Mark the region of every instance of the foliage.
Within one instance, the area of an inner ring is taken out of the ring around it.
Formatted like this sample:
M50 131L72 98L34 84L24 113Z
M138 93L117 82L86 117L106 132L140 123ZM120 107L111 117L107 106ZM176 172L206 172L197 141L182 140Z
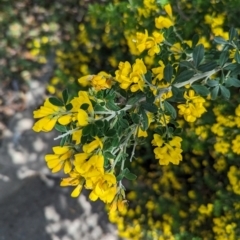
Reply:
M74 186L71 196L76 198L84 187L90 190L89 198L94 201L99 199L106 203L110 220L118 225L120 236L130 239L238 239L240 235L239 194L239 172L238 168L240 133L240 101L238 95L240 66L238 30L234 28L237 19L234 14L227 14L230 10L237 12L238 1L224 2L207 1L179 2L171 1L171 5L164 1L133 1L108 1L103 4L93 4L89 6L89 12L85 19L85 24L80 24L79 33L72 43L74 51L67 53L60 50L57 54L57 61L60 70L71 76L79 75L74 66L79 60L81 76L78 81L86 90L80 89L74 96L65 89L58 98L50 97L39 110L34 111L34 118L39 118L32 130L49 132L54 128L59 132L60 145L53 148L54 154L49 154L44 158L52 172L57 172L63 169L68 176L62 180L61 186ZM102 14L105 8L107 14ZM116 70L109 70L111 66Z

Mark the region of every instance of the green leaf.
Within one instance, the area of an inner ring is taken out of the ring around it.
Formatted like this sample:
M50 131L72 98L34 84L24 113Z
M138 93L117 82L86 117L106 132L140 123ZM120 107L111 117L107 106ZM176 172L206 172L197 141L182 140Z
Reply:
M111 142L112 143L112 147L116 147L119 146L120 142L119 144L119 138L118 137L114 137ZM116 134L115 133L115 135L116 135Z
M240 54L238 50L237 49L234 56L234 60L235 59L237 63L240 63Z
M198 67L202 60L203 60L204 56L204 46L201 44L200 44L196 46L193 51L193 61L196 67Z
M67 130L66 126L63 126L58 123L56 123L54 128L58 131L63 133L67 131Z
M95 123L95 125L99 128L103 128L104 126L104 122L101 120L97 120Z
M220 55L219 61L219 65L222 67L227 61L229 57L229 52L227 51L223 51Z
M182 67L184 67L194 69L194 66L192 62L184 61L182 61L178 64Z
M213 215L216 217L220 217L222 213L222 205L220 200L218 199L217 198L214 202L213 211Z
M215 86L211 91L211 99L214 100L217 98L219 90L219 86Z
M152 81L152 75L151 71L146 71L148 72L144 75L147 82L151 83Z
M107 151L105 152L103 153L105 154L103 154L105 158L110 159L114 159L117 157L111 153L112 152Z
M49 100L49 102L55 106L64 106L63 102L57 98L53 97L50 97Z
M212 62L210 62L202 64L198 66L198 70L202 71L203 72L211 71L212 70L216 68L217 67L217 63L214 61Z
M193 38L192 39L192 47L195 47L199 41L199 35L198 34L194 34Z
M85 104L82 104L80 108L81 108L81 109L86 111L88 109L89 105L88 103L83 103Z
M155 113L158 111L158 107L154 104L153 103L143 102L141 105L144 109L150 112Z
M117 177L116 179L118 183L120 181L124 178L124 176L121 172Z
M67 136L66 136L62 138L60 142L60 146L63 147L66 142L67 138Z
M173 67L169 64L168 63L166 67L165 65L164 72L164 78L167 82L171 82L173 74Z
M86 136L82 136L81 139L81 144L86 144L89 138L89 135L84 135ZM105 143L104 142L104 144L105 144Z
M151 103L152 104L155 100L155 96L152 91L150 91L146 93L146 102Z
M144 95L142 94L137 94L136 96L132 97L129 99L128 100L126 104L127 105L134 105L138 102L139 102L140 99L144 97Z
M238 63L236 67L234 70L233 69L230 75L231 76L237 77L238 74L239 76L240 72L240 66Z
M111 110L113 111L117 111L121 109L114 103L115 102L109 101L106 103L106 107Z
M106 111L106 109L100 105L98 104L97 103L94 107L94 111Z
M70 103L65 106L65 107L67 111L70 111L73 107L74 106Z
M191 85L191 86L195 91L197 93L202 96L207 96L209 93L209 89L206 87L202 85Z
M232 27L231 27L229 31L229 41L231 41L235 39L235 37L236 39L238 34L236 29Z
M133 113L131 114L131 118L133 122L133 123L138 124L140 123L140 118L139 114L135 113Z
M122 172L121 174L126 178L129 180L134 180L138 177L136 175L131 173L128 168L125 168Z
M170 115L174 120L177 116L176 110L175 109L169 102L165 101L164 101L163 105L164 103L164 108Z
M98 132L98 127L94 124L92 124L92 126L91 130L90 135L93 137L97 136Z
M108 151L112 149L112 138L109 138L104 142L103 149L104 150Z
M129 124L127 120L125 119L120 119L119 121L119 125L124 129L128 128L129 126Z
M232 77L229 77L226 82L226 85L229 87L233 86L236 87L240 87L240 80L237 79Z
M176 87L173 85L171 89L173 94L173 96L169 99L167 100L169 101L180 102L184 100L183 96L184 90L182 89L180 89Z
M142 115L141 127L143 131L146 131L148 127L148 118L146 113L145 110L141 109L140 111L141 117Z
M63 93L62 91L62 96L64 104L66 105L68 101L69 96L68 93L68 89L64 89Z
M236 69L236 68L240 65L236 63L232 63L224 67L224 70L227 70L232 71Z
M214 87L219 85L219 81L213 80L208 79L207 81L207 85L211 87Z
M117 133L115 129L110 129L104 134L108 137L116 137L116 133Z
M138 177L134 174L129 172L127 173L125 173L124 176L126 178L129 180L134 180Z
M228 100L230 97L230 93L229 89L228 89L225 87L221 85L220 84L221 94L224 98Z
M216 43L225 45L226 44L228 43L225 39L219 36L217 37L215 37L214 40Z
M90 124L86 126L82 129L82 135L85 136L92 134L91 133L92 128L92 124Z
M180 83L191 79L194 75L194 71L190 70L186 70L182 72L176 77L175 82Z

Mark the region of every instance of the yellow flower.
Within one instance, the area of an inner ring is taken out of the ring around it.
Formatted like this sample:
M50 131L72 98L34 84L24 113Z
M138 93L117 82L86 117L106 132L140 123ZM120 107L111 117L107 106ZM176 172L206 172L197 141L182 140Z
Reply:
M209 203L208 202L207 206L206 206L202 204L199 208L198 210L201 214L208 215L208 216L211 215L211 214L213 210L213 204Z
M167 17L160 16L157 18L155 18L155 27L159 29L168 28L174 25L172 20Z
M82 131L82 129L75 131L72 133L72 140L75 141L76 146L77 145L81 143Z
M148 135L147 131L143 131L140 127L138 127L137 132L137 136L138 138L143 137L147 137Z
M160 135L156 134L154 134L154 139L152 140L152 144L153 146L157 146L154 150L156 160L157 159L159 159L159 164L162 165L168 165L170 161L171 162L174 164L180 164L178 163L182 160L182 156L181 154L182 150L181 147L181 143L182 139L181 138L177 136L173 137L173 139L167 142L164 141Z
M83 86L91 85L96 91L103 90L103 89L107 89L111 88L111 75L110 75L105 72L101 71L96 75L90 75L84 76L78 79L78 82Z
M47 99L44 103L44 105L40 107L40 109L34 111L33 113L33 117L36 118L42 118L36 122L32 128L35 132L39 132L41 131L48 132L52 130L56 123L58 119L62 119L60 121L65 125L69 123L71 121L69 118L69 116L62 116L63 113L64 115L65 109L66 108L62 107L56 106L50 103L49 99Z
M217 171L218 172L225 170L227 165L226 162L226 161L223 157L221 158L216 159L216 163L214 163L213 167L214 165L214 167Z
M205 101L206 100L201 97L194 94L196 93L192 90L188 90L190 91L184 93L184 97L187 101L186 100L186 104L180 104L177 106L179 109L179 114L184 116L184 119L188 122L192 122L196 121L197 118L200 118L203 113L207 111L203 105L203 104Z
M155 68L152 68L152 72L154 75L155 76L153 80L153 84L157 83L156 82L156 80L162 80L164 75L164 70L165 66L163 62L161 61L158 62L160 66Z
M145 49L148 49L148 55L150 56L154 56L154 55L159 53L160 51L159 43L163 42L164 41L164 37L163 34L155 31L153 32L153 36L148 36L148 32L145 28L145 34L137 32L137 48L141 54Z
M100 176L100 177L96 182L96 184L93 189L89 196L89 198L93 201L97 200L99 197L103 202L107 203L111 203L113 200L117 192L116 182L116 178L114 174L112 173L105 173L104 175Z
M72 164L71 160L72 154L72 150L69 146L65 146L61 147L62 146L55 146L57 147L53 147L53 150L54 154L48 154L45 156L45 160L47 164L47 166L51 169L53 173L60 171L63 167L64 170L64 173L69 173L72 169Z
M129 76L132 69L131 70L131 66L129 62L127 61L125 62L120 62L118 68L120 69L116 71L115 70L116 80L120 83L120 87L123 89L127 89L130 86L131 82Z
M164 8L170 18L172 19L173 15L172 17L172 9L170 4L168 4L164 6Z
M224 141L225 140L219 139L218 140L214 145L214 148L216 152L220 153L225 154L229 151L230 145L229 143Z
M136 60L132 67L132 72L130 74L130 78L132 83L133 83L130 88L131 91L134 92L138 91L139 90L143 91L144 84L143 75L147 73L147 71L146 67L141 59L136 59Z
M116 196L112 202L110 206L110 214L115 214L113 213L117 211L118 210L123 215L127 213L127 200L125 200L123 196L121 195L123 194L119 194L117 195Z
M211 130L213 133L220 137L224 136L224 130L223 126L219 123L216 123L212 125Z
M90 114L93 114L94 110L93 112L93 107L89 97L88 92L84 91L79 91L78 93L78 97L74 97L72 101L71 102L72 106L73 104L73 108L70 110L73 112L78 113L78 111L83 104L88 104L87 112Z
M85 178L87 182L86 185L91 186L95 179L93 178L99 177L99 176L104 174L104 157L101 155L92 155L89 159L89 160L84 162L81 164L76 165L76 170ZM85 153L86 155L84 156L90 155L86 153ZM90 179L87 179L88 178Z
M139 90L143 91L144 85L143 75L146 74L147 70L145 65L141 59L136 59L136 60L132 67L131 66L129 62L124 62L126 63L120 62L119 65L119 70L118 70L115 72L116 76L116 80L120 83L120 87L127 90L130 87L131 92L135 92Z
M174 55L176 59L179 59L182 53L183 55L184 51L182 48L182 47L180 43L175 43L171 46L170 50Z
M77 118L79 126L84 126L88 125L89 121L88 123L88 113L85 111L81 109L78 109L78 110Z
M232 151L237 154L240 155L240 135L237 135L233 141L232 139Z
M64 187L67 186L75 186L75 187L71 194L72 197L77 197L79 196L81 192L83 187L84 179L79 173L75 171L71 171L69 174L70 176L66 178L63 178L60 184L60 186Z
M51 116L46 117L42 118L36 122L32 128L35 132L39 132L42 131L47 132L51 131L54 127L57 121L57 117L52 117L51 119Z
M140 53L144 51L146 48L146 42L148 38L148 32L149 31L145 30L145 33L143 33L137 32L136 35L136 46L138 50Z
M83 145L83 151L86 153L91 153L96 149L100 147L101 149L103 148L103 144L101 140L102 139L99 139L96 135L95 140L88 144Z
M86 160L90 157L90 154L84 153L77 153L79 154L75 154L74 157L74 163L75 167L78 172L81 172L81 168L84 162L85 164Z
M152 145L155 146L161 147L164 143L163 139L162 138L159 134L155 134L153 135L154 139L152 141Z
M235 112L236 116L240 117L240 104L236 107Z

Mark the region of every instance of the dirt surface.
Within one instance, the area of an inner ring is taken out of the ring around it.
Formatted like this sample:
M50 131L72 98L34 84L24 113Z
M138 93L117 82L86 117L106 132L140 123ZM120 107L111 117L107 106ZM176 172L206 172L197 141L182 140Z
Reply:
M43 70L43 75L41 79L32 79L28 90L24 95L24 107L23 102L15 108L11 109L10 104L8 107L13 114L0 126L1 133L0 144L0 240L96 240L113 240L118 239L115 226L109 223L103 204L90 202L87 197L88 193L83 192L79 198L75 199L70 197L70 193L71 189L59 187L61 175L53 175L47 168L44 161L44 155L51 152L51 147L58 144L53 139L56 133L38 134L33 132L31 128L34 122L32 118L32 111L38 107L42 102L45 91L45 85L52 71L51 64L47 64Z

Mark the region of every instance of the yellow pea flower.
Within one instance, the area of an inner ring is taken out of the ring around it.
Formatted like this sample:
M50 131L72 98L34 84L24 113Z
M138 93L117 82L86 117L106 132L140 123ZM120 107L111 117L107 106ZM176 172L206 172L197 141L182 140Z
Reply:
M72 101L70 102L73 106L74 107L70 110L73 112L78 112L78 111L83 104L88 104L87 112L90 114L93 114L94 110L93 112L93 107L89 97L88 92L84 91L79 91L78 93L78 97L74 97Z
M174 25L172 20L167 17L160 16L157 18L155 18L155 27L159 29L168 28Z
M64 187L67 186L75 186L75 187L71 194L72 197L77 197L79 196L81 192L83 187L84 179L79 173L75 171L71 171L69 174L69 177L65 178L63 178L60 184L60 186Z
M207 111L203 105L203 104L205 101L205 99L195 94L196 93L192 90L188 90L190 91L184 93L184 97L187 101L186 100L186 104L180 104L177 106L179 109L179 114L182 115L187 122L192 122L196 121L197 118L200 118L203 113Z
M88 125L88 116L87 112L81 109L78 109L78 112L77 117L78 123L80 126L84 126Z
M56 123L59 118L64 114L65 110L65 108L56 106L50 103L49 99L47 99L44 103L44 105L40 107L40 109L34 111L33 113L33 117L36 118L42 118L36 122L32 128L35 132L39 132L41 131L48 132L52 130ZM66 118L64 121L67 125L70 121L66 122Z
M101 149L103 148L103 144L101 140L102 139L99 139L96 135L95 140L88 144L83 145L83 151L86 153L91 153L96 149L100 147Z
M53 173L60 171L63 167L64 170L64 173L69 173L72 169L72 164L71 160L72 154L72 150L69 146L65 146L61 147L62 146L55 146L57 147L53 147L53 150L54 154L48 154L45 156L45 160L47 164L47 166L51 169Z
M95 185L89 197L93 202L99 198L104 202L107 203L111 203L113 200L117 192L116 182L116 178L114 174L112 173L104 173L104 175L100 176Z
M173 137L173 139L167 142L164 141L160 135L156 134L154 134L154 139L152 140L152 144L153 146L157 146L154 150L155 158L158 159L159 159L159 164L162 165L168 165L169 163L170 162L174 164L179 164L179 163L182 159L182 157L181 152L182 154L181 143L182 139L181 138L177 136Z
M90 75L84 76L78 79L78 82L83 86L91 85L96 91L103 90L103 89L107 89L111 88L111 75L110 75L103 71L102 71L95 75Z
M90 178L97 177L104 174L104 157L101 155L92 155L89 160L85 162L78 168L76 167L77 170L85 179Z

